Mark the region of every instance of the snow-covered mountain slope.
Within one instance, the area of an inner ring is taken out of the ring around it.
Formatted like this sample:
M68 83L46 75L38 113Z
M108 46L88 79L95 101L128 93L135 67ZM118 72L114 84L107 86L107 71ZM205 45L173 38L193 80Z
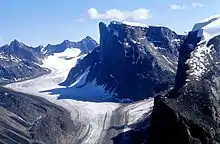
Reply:
M84 58L73 68L71 70L66 80L60 85L68 86L72 85L82 73L88 73L86 78L87 84L91 83L95 83L100 86L104 87L105 91L115 97L122 98L128 98L134 100L144 99L148 97L151 97L172 87L174 83L175 73L177 66L178 50L184 38L184 36L179 35L167 28L163 27L156 27L150 26L148 27L141 25L123 22L122 23L113 21L107 27L104 23L100 23L100 46L94 50Z
M202 21L195 25L193 29L189 33L185 41L180 49L179 63L176 78L175 88L164 97L159 97L155 99L154 107L152 117L149 140L148 144L163 143L209 143L211 144L220 143L219 129L220 119L220 78L220 21L219 16L213 16Z
M77 62L78 58L84 57L84 55L81 55L79 49L67 49L63 52L48 56L43 62L43 66L51 70L51 73L37 78L21 82L9 84L4 87L17 91L38 96L42 97L50 101L67 109L70 113L74 124L80 126L75 135L70 138L72 143L77 144L85 144L110 143L114 142L110 139L120 133L130 129L135 122L142 117L143 114L147 113L149 114L153 105L153 99L151 99L131 104L124 104L109 102L104 102L111 100L111 97L107 97L103 88L91 83L84 87L80 85L85 83L85 75L81 75L74 84L73 83L71 88L57 85L63 81L64 81L69 71ZM125 127L120 127L124 125L128 125Z
M59 53L69 48L78 48L81 52L82 55L88 53L94 49L97 45L96 41L92 39L93 38L87 36L87 37L78 42L73 42L66 40L63 43L55 45L49 45L46 47L40 46L36 47L32 47L28 46L23 43L16 40L12 41L9 45L5 45L1 47L0 48L0 84L3 84L26 79L31 78L42 75L48 72L48 70L44 69L39 66L39 64L42 64L42 60L46 57L54 54L55 53Z
M41 55L33 51L33 48L26 45L16 40L13 40L9 45L5 45L1 47L0 48L0 84L2 84L15 81L29 78L42 75L48 73L48 70L40 67L39 64L41 64L42 59Z

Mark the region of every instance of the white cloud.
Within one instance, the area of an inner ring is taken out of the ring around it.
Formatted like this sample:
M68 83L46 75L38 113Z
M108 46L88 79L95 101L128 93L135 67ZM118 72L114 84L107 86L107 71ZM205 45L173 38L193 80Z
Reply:
M95 19L110 20L132 20L137 21L146 20L150 18L151 16L150 11L148 9L142 8L137 9L132 11L122 11L115 9L110 9L102 13L99 13L97 9L93 8L91 8L88 10L88 14L91 19Z
M186 6L185 5L173 4L170 6L170 9L175 10L182 10L186 9Z
M201 3L195 2L193 4L192 2L192 7L195 8L199 7L200 8L204 7L205 6Z

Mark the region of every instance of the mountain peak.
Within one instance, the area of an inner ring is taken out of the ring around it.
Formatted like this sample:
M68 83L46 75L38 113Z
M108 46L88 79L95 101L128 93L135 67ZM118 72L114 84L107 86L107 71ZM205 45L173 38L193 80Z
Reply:
M63 40L65 41L61 42L66 44L72 42L68 40Z
M89 36L87 36L83 39L87 39L92 40L90 39L94 40Z
M10 44L9 46L14 46L12 47L17 46L15 47L27 46L21 42L20 42L16 39L14 39Z
M15 39L9 44L19 44L20 42L16 39Z

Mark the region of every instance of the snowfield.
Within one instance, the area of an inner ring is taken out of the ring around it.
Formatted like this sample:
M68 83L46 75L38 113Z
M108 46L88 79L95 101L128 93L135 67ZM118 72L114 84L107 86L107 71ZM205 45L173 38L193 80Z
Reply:
M129 125L133 124L145 114L151 112L153 105L153 99L150 99L135 103L131 104L123 104L111 102L105 102L105 100L111 99L111 96L105 93L104 89L102 87L96 86L95 82L90 83L83 86L84 87L77 87L85 82L85 77L87 73L84 74L79 77L77 82L72 85L71 88L60 86L58 84L64 81L66 78L70 69L77 63L77 59L82 58L81 51L77 48L67 48L64 52L55 54L47 57L43 62L42 68L43 66L51 70L51 73L40 77L25 81L21 82L14 83L4 86L7 88L17 91L34 95L42 97L54 103L63 107L69 111L74 124L80 125L80 130L69 141L69 143L80 144L97 144L104 143L107 141L111 141L110 139L115 136L114 134L106 136L108 131L111 127L116 127L122 125ZM130 129L127 127L122 129L122 132ZM117 123L111 122L117 119Z

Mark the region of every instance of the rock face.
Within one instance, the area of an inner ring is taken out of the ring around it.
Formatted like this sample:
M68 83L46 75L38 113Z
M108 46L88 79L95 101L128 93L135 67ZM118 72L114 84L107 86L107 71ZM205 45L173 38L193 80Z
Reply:
M65 49L70 48L77 48L81 50L81 54L86 54L92 51L97 45L96 41L89 37L87 37L78 42L71 42L67 40L66 39L63 43L56 45L49 45L46 47L41 46L35 47L30 47L16 40L12 41L9 45L5 45L1 47L0 48L0 84L3 84L13 82L18 80L22 80L35 77L38 76L48 73L49 71L41 66L41 65L43 61L46 57L55 53L59 53L64 51Z
M220 75L220 67L219 63L220 59L220 18L211 18L202 23L196 24L193 29L188 35L184 43L180 49L179 64L176 79L175 88L164 97L160 97L156 98L154 108L152 114L151 125L149 133L149 144L162 143L166 144L175 143L190 144L188 143L197 144L215 144L220 143L220 104L219 98L220 85L219 81Z
M138 100L153 96L157 93L162 92L172 87L174 83L175 74L177 66L178 54L178 50L185 37L179 35L167 28L163 27L151 27L135 26L117 22L111 22L108 27L103 23L99 23L100 31L100 46L98 47L84 58L78 62L78 65L71 70L66 80L61 85L69 86L76 81L78 77L86 71L89 71L87 78L87 83L95 81L97 85L105 87L106 92L119 98L128 98L134 100Z

